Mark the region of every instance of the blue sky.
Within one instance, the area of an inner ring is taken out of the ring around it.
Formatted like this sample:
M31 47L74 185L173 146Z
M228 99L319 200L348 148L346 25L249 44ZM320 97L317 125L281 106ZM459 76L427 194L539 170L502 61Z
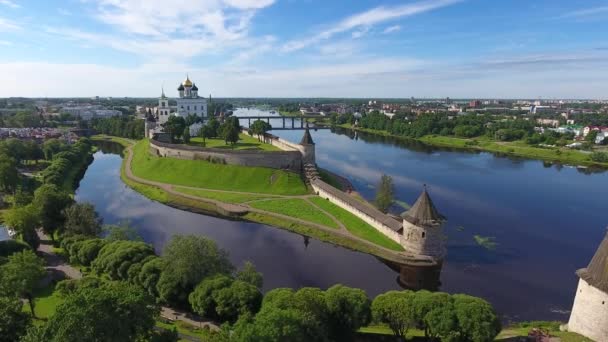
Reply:
M171 96L187 72L203 93L217 96L274 97L375 97L584 98L608 98L608 0L361 0L341 1L319 0L81 0L48 1L35 0L0 0L0 96L157 96L163 84Z

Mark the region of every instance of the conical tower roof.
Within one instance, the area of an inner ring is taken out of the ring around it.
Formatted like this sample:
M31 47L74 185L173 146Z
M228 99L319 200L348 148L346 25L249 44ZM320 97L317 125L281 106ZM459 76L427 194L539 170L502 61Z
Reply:
M304 134L301 140L300 145L314 145L314 143L310 133L308 124L307 122Z
M445 217L439 213L429 195L425 186L424 190L415 203L411 208L402 214L402 217L407 221L413 224L418 225L434 225L439 223L445 220Z
M589 284L608 294L608 231L587 268L584 268L577 271L577 274Z

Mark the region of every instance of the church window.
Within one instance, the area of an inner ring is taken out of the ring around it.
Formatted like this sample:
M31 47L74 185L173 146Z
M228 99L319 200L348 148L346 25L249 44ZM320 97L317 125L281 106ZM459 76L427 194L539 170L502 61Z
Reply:
M197 110L197 106L195 104L194 109L195 110Z
M190 106L188 104L187 109L188 110L190 110Z
M182 104L181 109L184 109L184 106Z

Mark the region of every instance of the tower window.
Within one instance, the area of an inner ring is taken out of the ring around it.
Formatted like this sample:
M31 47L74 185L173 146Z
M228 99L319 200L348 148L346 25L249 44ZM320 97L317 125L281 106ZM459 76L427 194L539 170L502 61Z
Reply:
M425 238L426 233L424 232L422 232L422 238Z

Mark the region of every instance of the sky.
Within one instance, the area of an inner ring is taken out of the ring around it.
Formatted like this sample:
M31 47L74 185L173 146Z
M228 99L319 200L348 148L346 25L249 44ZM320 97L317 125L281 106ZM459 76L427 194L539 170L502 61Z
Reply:
M608 0L247 0L0 0L0 97L81 97L98 96L156 97L163 86L168 96L176 96L179 83L188 75L196 84L200 94L211 94L216 97L361 97L394 98L425 97L444 98L581 98L608 99Z

